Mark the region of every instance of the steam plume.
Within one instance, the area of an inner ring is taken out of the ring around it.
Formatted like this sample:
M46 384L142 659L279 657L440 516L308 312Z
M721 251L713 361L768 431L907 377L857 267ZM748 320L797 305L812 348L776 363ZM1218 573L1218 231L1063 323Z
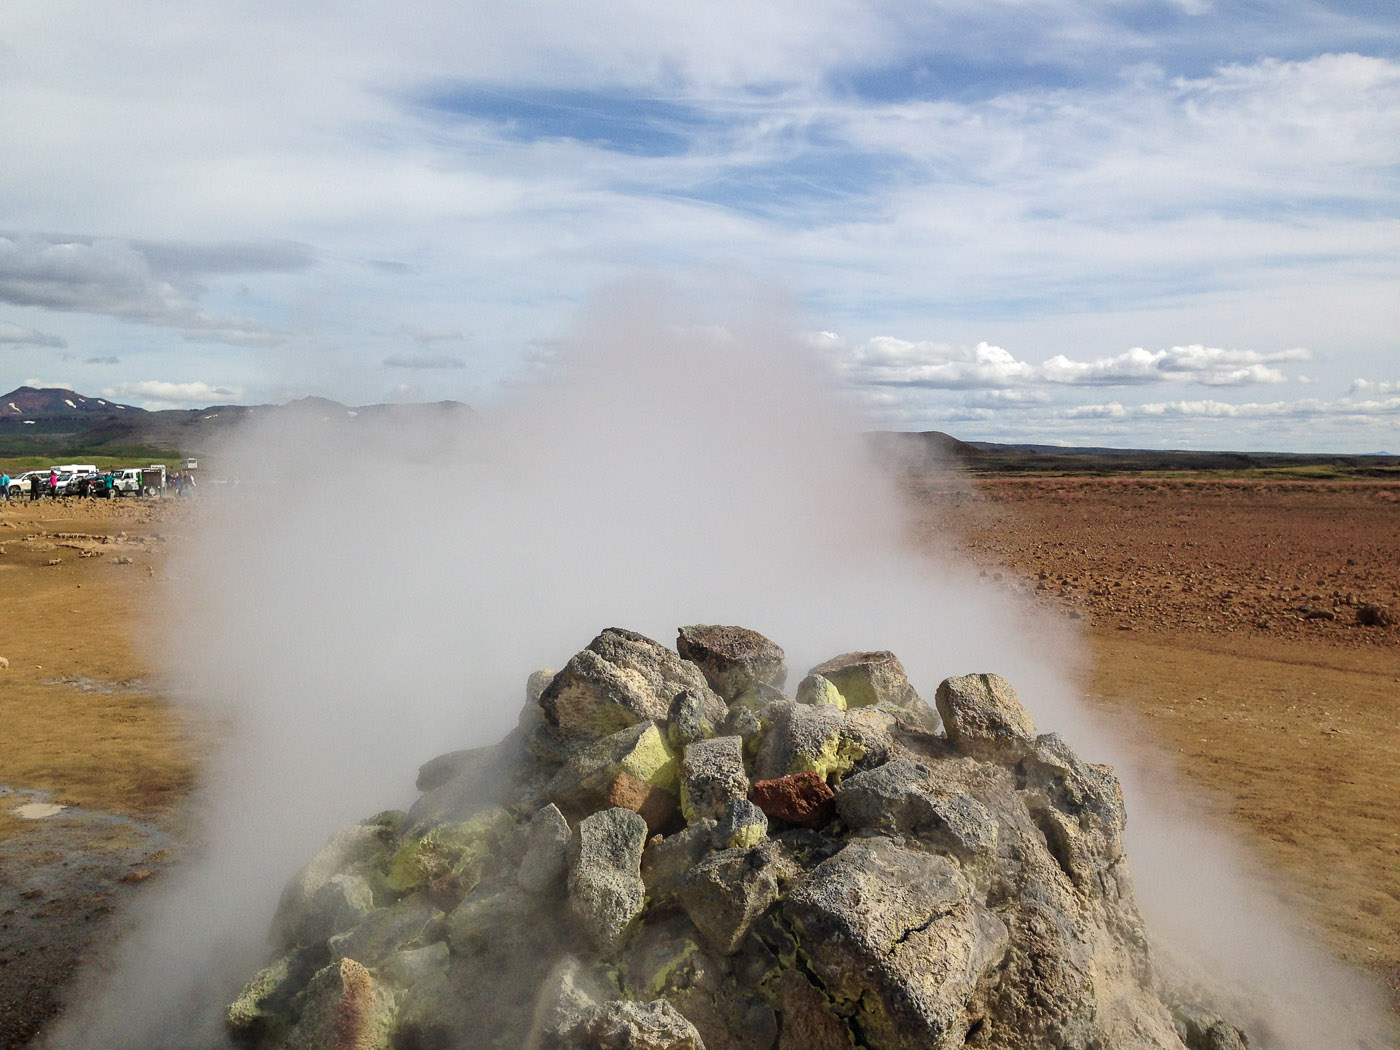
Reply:
M866 465L858 421L790 335L797 326L770 302L747 302L721 319L646 286L604 296L545 378L467 428L433 421L368 427L314 417L252 428L219 457L243 482L182 546L170 587L173 686L229 717L233 738L212 769L202 801L207 838L198 857L149 900L110 980L86 985L50 1046L110 1050L221 1046L220 1009L261 962L262 940L283 883L335 828L388 806L410 804L417 764L442 751L496 741L516 723L527 675L539 665L559 666L603 626L628 626L667 643L684 622L742 623L780 642L795 670L860 647L895 650L925 698L949 675L994 670L1014 683L1043 731L1060 730L1088 760L1117 762L1127 781L1131 860L1147 915L1182 941L1184 957L1211 959L1242 978L1242 995L1258 1004L1269 993L1277 1047L1351 1045L1378 1022L1362 985L1289 932L1275 912L1251 899L1230 846L1158 800L1163 794L1073 700L1071 639L1061 629L977 584L966 566L909 552L903 507L889 481ZM1207 932L1225 928L1248 949L1237 952ZM1172 863L1185 847L1195 855L1190 872Z

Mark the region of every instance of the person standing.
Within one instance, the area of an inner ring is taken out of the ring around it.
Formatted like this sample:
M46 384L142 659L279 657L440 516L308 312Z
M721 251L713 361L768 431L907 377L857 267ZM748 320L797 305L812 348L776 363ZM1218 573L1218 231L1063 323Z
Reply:
M57 472L51 469L48 481L48 491L51 499L57 497L58 476Z
M0 472L0 499L7 501L9 500L9 492L10 478L7 472Z

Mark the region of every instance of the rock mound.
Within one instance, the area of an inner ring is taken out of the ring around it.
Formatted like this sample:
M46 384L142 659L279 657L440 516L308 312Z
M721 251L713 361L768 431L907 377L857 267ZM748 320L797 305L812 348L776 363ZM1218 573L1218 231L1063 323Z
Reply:
M425 1050L460 1046L568 1050L609 1047L661 1050L896 1050L900 1048L1197 1048L1244 1045L1242 1034L1203 1005L1174 998L1154 968L1122 851L1123 801L1111 768L1082 762L1058 735L1040 735L1010 684L989 673L950 678L937 688L938 714L918 696L893 653L847 653L820 664L788 698L782 649L746 628L682 627L676 652L629 630L607 629L557 673L531 675L521 727L496 747L448 753L423 765L417 783L423 795L408 813L386 812L338 832L286 888L274 925L275 956L227 1010L228 1028L239 1043L264 1049L315 1046Z

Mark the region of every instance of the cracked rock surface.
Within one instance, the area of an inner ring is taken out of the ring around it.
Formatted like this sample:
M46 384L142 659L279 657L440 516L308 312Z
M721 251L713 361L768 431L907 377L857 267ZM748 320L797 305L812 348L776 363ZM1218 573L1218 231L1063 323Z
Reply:
M531 675L519 728L495 747L449 752L425 764L417 783L424 795L409 813L385 812L338 832L289 884L273 929L274 953L226 1014L233 1039L258 1050L314 1045L401 1050L458 1047L582 1050L599 1047L704 1050L1032 1048L1155 1050L1244 1045L1244 1035L1203 1001L1172 991L1155 966L1122 852L1123 800L1111 768L1082 761L1059 735L1040 735L1011 685L989 673L951 677L937 688L938 716L920 697L891 652L845 653L817 665L787 697L781 649L751 629L706 625L681 629L677 652L634 632L608 628L557 673Z

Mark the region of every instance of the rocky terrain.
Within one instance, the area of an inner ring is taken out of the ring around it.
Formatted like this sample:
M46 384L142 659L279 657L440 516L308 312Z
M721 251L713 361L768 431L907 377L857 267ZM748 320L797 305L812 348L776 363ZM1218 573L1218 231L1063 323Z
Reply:
M243 1044L262 1048L481 1047L756 1050L900 1050L907 1047L1242 1048L1245 1035L1202 1003L1182 1001L1153 965L1121 846L1123 803L1112 769L1083 762L1056 734L1039 735L1010 685L990 673L945 679L929 707L890 652L844 653L813 668L788 696L782 649L750 629L698 625L680 629L675 652L629 630L606 629L558 671L532 675L519 730L499 746L438 756L419 771L420 800L407 812L383 812L337 833L286 888L274 925L275 956L228 1009L229 1028Z
M923 522L930 535L951 522L960 530L962 547L991 578L1106 628L1126 631L1240 634L1349 647L1396 646L1400 614L1400 488L1393 482L1219 478L1069 477L980 479L974 488L959 476L933 473L907 481L912 498L934 511Z
M1400 632L1355 621L1360 602L1400 608L1400 487L1378 483L1194 477L947 477L911 478L908 488L920 540L942 559L951 543L983 566L983 586L1015 591L1048 610L1078 615L1086 654L1082 692L1120 734L1176 760L1186 781L1211 790L1220 818L1246 838L1307 930L1342 958L1382 977L1400 1007L1400 839L1391 802L1400 788ZM114 936L112 921L130 897L166 893L166 867L188 839L178 813L217 734L193 726L154 685L157 648L139 628L166 573L166 552L202 510L170 501L113 500L0 505L0 587L7 612L0 649L10 666L0 669L0 782L8 787L0 819L0 1049L24 1048L57 1009L74 968ZM1308 619L1297 607L1333 593L1356 595L1356 607L1333 599L1334 619ZM54 817L26 820L11 809L37 801L67 805ZM1172 583L1184 571L1198 577L1190 588ZM63 863L78 854L92 863Z

